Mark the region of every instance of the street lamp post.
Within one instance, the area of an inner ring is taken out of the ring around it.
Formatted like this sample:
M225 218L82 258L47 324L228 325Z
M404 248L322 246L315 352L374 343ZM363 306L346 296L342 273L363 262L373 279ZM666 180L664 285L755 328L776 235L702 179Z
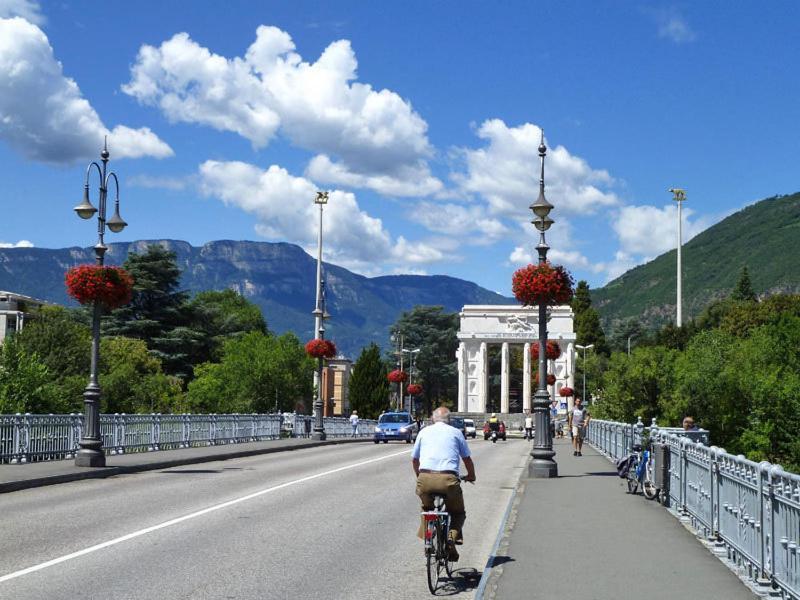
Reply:
M105 227L115 233L121 232L127 224L119 215L119 182L116 174L107 170L109 155L106 142L100 154L102 167L95 161L91 162L86 171L83 201L73 209L81 219L89 219L98 212L98 241L94 248L97 265L103 267L106 248L104 241ZM96 299L93 306L91 357L89 382L84 392L85 418L84 426L75 460L75 465L85 467L104 467L106 463L103 449L103 442L100 431L100 407L101 389L98 381L101 305ZM89 197L89 178L93 166L101 177L98 198L99 211L91 203ZM116 192L114 215L106 221L107 194L109 181L113 178Z
M676 323L678 327L682 327L682 264L681 260L682 244L682 204L686 199L686 194L685 190L678 188L670 188L668 191L673 193L673 200L677 202L678 206L678 232L677 255L677 308Z
M411 377L413 377L414 371L414 363L415 355L420 352L420 348L414 349L403 349L402 352L410 354L410 367L409 372ZM412 400L409 400L409 412L413 414ZM405 408L405 402L403 398L403 408ZM412 383L411 379L409 379L409 383Z
M637 336L634 334L632 334L627 337L627 355L630 356L631 352L631 339Z
M581 345L575 344L575 348L583 350L583 361L582 365L583 369L583 376L582 397L585 402L586 400L586 350L594 348L594 344L585 345Z
M315 321L315 339L324 339L324 335L322 299L322 242L323 208L328 201L328 192L318 191L314 201L319 207L319 222L316 279L316 300L314 313ZM322 358L318 358L318 369L315 374L315 382L317 393L314 403L314 411L315 421L312 439L319 440L326 440L326 435L324 430L323 411L322 366Z
M404 363L404 337L402 333L398 333L397 335L393 334L390 336L391 341L396 343L396 347L395 354L397 357L396 365L401 372L403 371ZM396 410L401 411L404 403L403 398L403 382L401 379L398 383L398 397L396 403Z
M542 301L538 307L539 359L539 380L533 403L535 433L533 446L531 452L532 460L529 464L529 476L535 478L551 478L559 476L550 431L550 413L549 409L550 395L547 390L547 358L546 354L547 332L547 305ZM554 222L548 215L553 207L545 198L544 167L546 148L542 132L541 142L538 148L541 166L538 198L530 207L534 214L532 222L540 234L537 250L540 264L546 263L546 256L549 248L545 239L545 233Z

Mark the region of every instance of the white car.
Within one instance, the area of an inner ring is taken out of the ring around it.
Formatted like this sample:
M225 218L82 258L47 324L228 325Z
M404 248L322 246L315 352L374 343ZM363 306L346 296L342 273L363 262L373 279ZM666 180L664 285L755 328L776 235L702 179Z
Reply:
M465 433L466 437L476 438L476 429L475 425L474 420L470 419L464 419L465 427Z

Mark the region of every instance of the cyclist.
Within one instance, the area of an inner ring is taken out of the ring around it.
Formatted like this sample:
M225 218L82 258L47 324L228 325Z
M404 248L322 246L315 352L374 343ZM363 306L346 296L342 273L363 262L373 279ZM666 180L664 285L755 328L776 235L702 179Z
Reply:
M476 481L475 469L467 443L460 431L449 425L450 411L445 407L438 407L432 414L433 424L421 430L418 435L412 453L412 467L417 477L416 493L420 498L423 511L434 510L434 494L444 495L446 508L450 515L450 530L448 534L448 552L452 561L457 561L459 557L454 545L463 543L462 529L466 516L460 481L460 463L462 459L467 470L466 481ZM425 522L421 520L418 537L424 538Z

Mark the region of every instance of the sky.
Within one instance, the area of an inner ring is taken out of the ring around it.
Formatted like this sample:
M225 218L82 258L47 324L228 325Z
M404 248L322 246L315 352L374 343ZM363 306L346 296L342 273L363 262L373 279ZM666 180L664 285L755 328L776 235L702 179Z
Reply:
M538 240L528 207L538 197L539 143L544 130L546 197L553 205L548 258L596 287L676 246L678 217L669 187L686 188L683 216L684 241L737 210L766 197L800 191L800 135L800 4L793 2L501 2L445 1L361 2L175 1L102 2L0 0L0 246L87 247L96 242L96 223L79 220L71 210L81 199L87 163L97 158L107 135L112 169L119 176L121 212L129 227L105 240L179 239L198 246L219 239L292 242L316 255L318 213L313 201L317 190L330 191L324 214L324 259L368 276L403 273L452 275L510 296L511 273L532 260ZM90 183L94 202L100 179L92 172Z

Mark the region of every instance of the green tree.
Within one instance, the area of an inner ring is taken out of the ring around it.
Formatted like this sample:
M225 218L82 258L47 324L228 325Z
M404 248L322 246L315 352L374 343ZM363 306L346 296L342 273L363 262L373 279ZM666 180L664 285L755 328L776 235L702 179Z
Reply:
M732 294L732 299L739 301L754 302L757 300L757 296L753 290L747 267L745 265L742 269L740 277Z
M88 379L90 366L91 330L77 321L71 310L58 306L43 306L36 314L35 318L27 322L25 327L17 337L17 341L22 349L29 355L36 354L46 367L51 375L57 380L73 375L80 375Z
M221 363L205 363L198 366L195 379L188 385L188 401L193 411L226 413L233 412L272 412L277 401L279 410L294 410L298 403L305 403L311 399L313 392L313 374L316 363L306 355L303 346L294 334L288 333L281 336L266 335L258 330L227 340L223 345Z
M599 314L592 306L589 284L584 280L577 283L572 305L577 343L581 345L594 345L594 352L608 356L609 349L600 320Z
M390 384L387 380L387 368L381 359L380 350L376 344L372 343L361 352L353 367L349 382L349 403L352 410L358 411L359 416L363 418L377 418L379 414L389 407Z
M186 292L179 289L180 271L177 265L175 253L156 245L150 245L144 254L131 253L123 265L134 278L134 290L132 303L115 311L104 322L104 335L119 336L144 340L150 350L161 362L166 373L188 379L192 377L192 357L199 355L204 335L191 327L192 315L187 302L188 296Z
M15 337L8 337L0 347L0 414L62 412L58 404L58 395L46 366L35 353L29 353L16 341Z
M205 362L211 360L219 360L223 343L230 338L239 336L251 331L258 331L265 334L269 332L260 308L233 290L227 289L220 291L206 291L198 293L189 304L194 324L193 328L203 333L203 341L198 354L194 359L194 363Z
M390 330L393 335L403 334L405 349L421 349L414 360L417 373L415 381L423 386L422 398L425 405L425 413L430 414L434 405L447 404L451 405L456 401L458 380L455 354L458 347L457 335L459 324L458 313L446 313L442 306L416 306L411 310L403 313Z

